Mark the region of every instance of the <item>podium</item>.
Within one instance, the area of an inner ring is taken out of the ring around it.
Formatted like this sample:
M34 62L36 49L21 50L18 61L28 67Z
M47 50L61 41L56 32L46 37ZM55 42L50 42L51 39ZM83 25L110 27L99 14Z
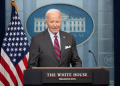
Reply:
M109 70L106 69L101 67L34 67L30 68L26 70L24 70L23 82L24 86L67 86L65 85L74 86L108 86L109 84Z

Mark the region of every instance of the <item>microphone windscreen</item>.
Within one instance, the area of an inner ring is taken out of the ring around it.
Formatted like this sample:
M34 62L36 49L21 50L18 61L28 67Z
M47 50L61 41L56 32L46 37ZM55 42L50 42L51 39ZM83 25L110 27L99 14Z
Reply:
M88 51L91 52L91 50Z

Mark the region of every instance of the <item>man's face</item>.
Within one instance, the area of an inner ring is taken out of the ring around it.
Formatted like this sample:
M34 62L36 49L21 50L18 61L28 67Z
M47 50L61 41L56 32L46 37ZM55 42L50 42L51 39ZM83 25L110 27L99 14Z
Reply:
M46 24L51 32L54 34L57 34L59 32L60 28L62 22L60 13L59 12L52 14L53 13L48 13L46 21Z

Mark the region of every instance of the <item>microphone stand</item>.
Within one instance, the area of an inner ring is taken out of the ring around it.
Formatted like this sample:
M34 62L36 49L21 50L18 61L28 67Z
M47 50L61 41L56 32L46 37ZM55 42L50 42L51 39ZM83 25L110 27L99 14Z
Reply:
M93 54L94 58L95 61L98 68L98 66L97 61L96 61L95 56L91 50L88 51Z

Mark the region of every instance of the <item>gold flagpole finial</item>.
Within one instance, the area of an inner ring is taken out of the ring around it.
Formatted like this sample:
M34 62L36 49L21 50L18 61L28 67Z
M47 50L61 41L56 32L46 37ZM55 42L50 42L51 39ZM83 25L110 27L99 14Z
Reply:
M17 12L18 14L18 10L16 5L14 1L15 0L12 0L11 5L15 7L15 9Z

